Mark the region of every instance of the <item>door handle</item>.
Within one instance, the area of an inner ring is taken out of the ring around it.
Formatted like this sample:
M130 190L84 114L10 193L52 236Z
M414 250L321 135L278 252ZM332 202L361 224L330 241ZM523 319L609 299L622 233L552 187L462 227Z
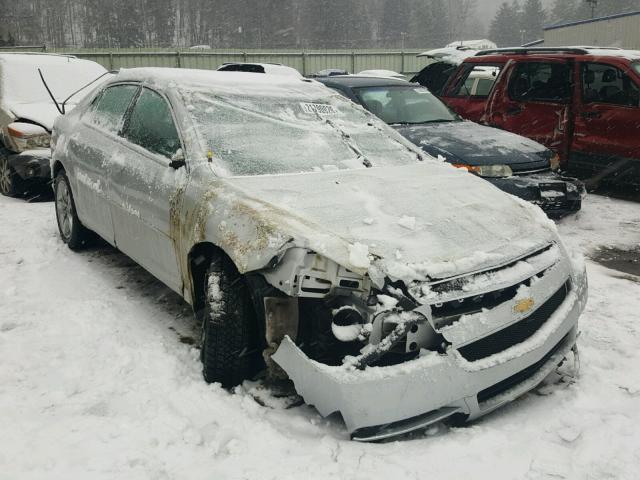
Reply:
M514 116L519 114L523 111L522 107L518 106L514 107L512 107L507 109L506 112L507 115Z
M596 118L599 118L603 115L599 112L593 111L589 112L583 112L582 111L581 116L586 119Z

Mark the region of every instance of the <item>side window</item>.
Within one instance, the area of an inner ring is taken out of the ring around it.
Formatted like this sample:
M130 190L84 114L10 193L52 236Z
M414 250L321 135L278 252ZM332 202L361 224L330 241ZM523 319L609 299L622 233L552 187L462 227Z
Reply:
M179 136L173 120L170 108L165 99L158 94L145 88L136 103L130 115L124 135L128 140L152 152L171 158L181 147Z
M607 64L593 63L586 63L581 66L582 88L582 96L584 103L602 103L629 106L640 106L640 91L638 87L630 77L618 68Z
M569 100L571 93L571 69L568 64L560 63L528 62L530 63L520 63L516 66L508 87L509 96L512 100L521 101L537 101L565 103Z
M94 124L113 133L118 133L122 125L124 115L131 103L139 87L135 85L117 85L106 88L97 99L90 121Z
M476 65L466 71L459 79L451 94L457 97L487 97L490 93L497 78L501 70L501 66L481 65Z

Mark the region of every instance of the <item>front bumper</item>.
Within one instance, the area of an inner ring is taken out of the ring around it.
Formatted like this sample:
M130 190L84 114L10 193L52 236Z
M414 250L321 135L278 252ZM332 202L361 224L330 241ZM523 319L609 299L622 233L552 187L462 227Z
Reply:
M51 152L47 149L30 150L17 154L10 155L8 159L10 165L22 180L29 181L38 181L49 182L51 175L50 164Z
M505 178L487 178L491 183L502 190L539 206L552 218L559 218L580 210L582 199L586 192L584 184L576 178L563 176L553 172L545 172L525 175L516 175Z
M363 370L355 370L344 367L332 367L310 360L288 337L283 341L273 358L288 374L300 394L324 416L340 412L354 440L376 440L404 433L439 421L455 414L460 414L470 420L480 417L534 388L560 364L576 343L578 319L586 303L587 293L586 275L571 276L570 287L564 300L537 331L524 341L497 353L476 361L470 361L464 358L458 349L470 344L474 339L470 338L468 325L461 325L447 332L452 345L445 355L423 350L420 357L391 367L370 367ZM532 287L534 297L542 295L540 305L549 298L550 292L567 279L566 269L558 267L552 275L556 277ZM480 338L505 328L504 318L512 311L510 303L482 323Z

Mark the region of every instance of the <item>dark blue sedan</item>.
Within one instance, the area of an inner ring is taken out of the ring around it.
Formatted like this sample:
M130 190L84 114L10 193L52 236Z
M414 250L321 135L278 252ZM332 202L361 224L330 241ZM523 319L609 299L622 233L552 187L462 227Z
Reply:
M386 78L345 75L314 79L334 89L367 109L393 127L408 139L433 156L442 158L458 167L463 168L486 179L501 189L538 205L551 217L556 218L580 210L584 187L580 181L557 174L558 156L542 145L532 140L512 133L463 120L424 87L404 81Z

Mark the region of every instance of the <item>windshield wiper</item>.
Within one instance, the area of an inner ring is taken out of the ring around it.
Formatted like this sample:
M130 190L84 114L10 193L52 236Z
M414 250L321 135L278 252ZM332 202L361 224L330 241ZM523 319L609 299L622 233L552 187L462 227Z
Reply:
M325 119L326 123L334 129L340 134L343 141L347 146L350 149L356 154L358 160L361 161L364 166L368 168L372 168L373 166L372 162L363 153L352 139L350 135L332 122L330 119Z

